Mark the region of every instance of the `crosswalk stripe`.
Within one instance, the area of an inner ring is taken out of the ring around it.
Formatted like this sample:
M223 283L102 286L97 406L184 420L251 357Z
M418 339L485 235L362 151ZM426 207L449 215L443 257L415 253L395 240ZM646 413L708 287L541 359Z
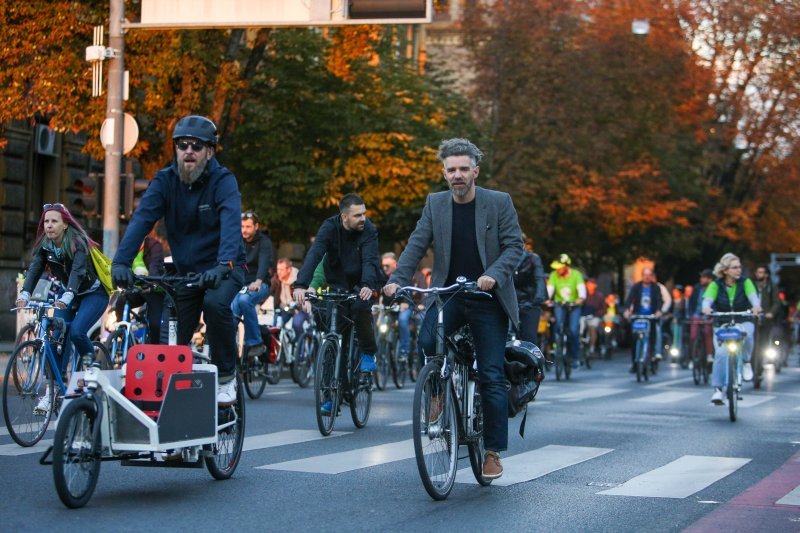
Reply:
M668 464L635 477L617 487L597 493L597 494L646 497L675 498L685 498L699 491L729 475L752 460L748 458L702 456L686 455Z
M775 396L759 396L745 395L742 400L737 405L742 408L748 408L756 406L767 402L775 399Z
M58 420L59 419L51 420L48 426L47 431L54 431L57 426ZM9 435L9 431L5 425L0 426L0 436L4 436ZM23 430L26 426L22 424L14 426L17 430Z
M393 427L402 426L408 426L413 424L413 420L408 419L410 420L405 420L392 423L388 424L390 426L395 426Z
M700 392L668 391L639 398L631 399L628 401L638 402L655 403L659 404L666 403L671 403L681 401L700 395Z
M800 506L800 486L797 486L791 491L776 502L776 504L783 505Z
M243 445L243 451L248 451L300 443L329 438L321 435L319 431L303 429L293 429L272 433L264 434L260 435L246 436ZM331 434L331 438L349 434L351 432L344 432L336 431Z
M317 456L296 460L256 467L260 469L282 470L300 472L334 474L365 468L414 457L413 440L409 439L402 441L347 451Z
M269 392L262 394L265 396L273 396L286 395L291 394L291 391L287 390L282 390L280 391Z
M548 400L571 401L576 401L604 397L628 392L627 389L607 388L598 387L594 388L584 388L564 394L549 395Z
M43 439L35 445L30 447L22 447L15 443L0 445L0 456L17 456L40 453L44 452L48 447L52 445L52 439Z
M548 445L541 448L527 452L502 458L504 472L502 477L493 481L492 485L507 486L532 480L553 472L604 455L614 450L602 448L554 445ZM471 468L464 468L457 472L456 482L476 484Z
M649 384L644 386L644 388L663 388L671 386L680 383L692 381L694 377L691 376L687 377L663 381L659 381L655 383Z

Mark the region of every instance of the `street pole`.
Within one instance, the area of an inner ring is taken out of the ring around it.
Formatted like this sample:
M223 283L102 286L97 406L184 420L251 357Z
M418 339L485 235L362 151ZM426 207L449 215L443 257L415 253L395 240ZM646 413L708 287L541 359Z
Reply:
M114 51L109 63L107 90L107 106L106 119L113 123L113 143L105 146L104 194L103 203L103 253L109 257L113 257L119 242L119 210L121 166L122 162L124 117L123 113L124 39L122 31L122 24L124 17L124 0L110 0L109 41L109 48Z

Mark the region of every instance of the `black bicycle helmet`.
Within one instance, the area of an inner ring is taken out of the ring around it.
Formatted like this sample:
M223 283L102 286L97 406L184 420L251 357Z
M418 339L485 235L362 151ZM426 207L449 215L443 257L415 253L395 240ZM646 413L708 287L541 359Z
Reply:
M205 117L197 115L189 115L179 120L174 129L172 138L175 139L186 137L196 138L207 143L212 146L216 145L217 141L217 127L211 120Z

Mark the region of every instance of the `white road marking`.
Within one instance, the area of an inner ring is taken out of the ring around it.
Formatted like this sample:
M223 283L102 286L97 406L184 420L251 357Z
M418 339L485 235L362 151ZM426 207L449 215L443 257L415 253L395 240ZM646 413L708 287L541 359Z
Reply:
M597 494L646 497L673 498L685 498L699 491L729 475L752 460L747 458L701 456L686 455L668 464L635 477L617 487L597 493Z
M388 424L390 426L396 427L401 426L409 426L413 424L413 420L408 419L410 420L405 420Z
M742 400L737 404L741 408L748 408L756 406L767 402L775 399L775 396L760 396L744 395Z
M548 445L541 448L520 454L502 458L502 462L504 471L503 476L493 481L492 485L507 486L532 480L561 469L595 458L613 451L613 449L556 445ZM456 482L467 483L476 484L471 468L464 468L457 472Z
M30 447L22 447L15 443L0 445L0 456L17 456L44 452L48 447L52 445L52 439L43 439L35 445Z
M597 387L595 388L584 388L564 394L548 395L548 400L567 401L577 401L614 395L628 392L628 389L608 388Z
M676 402L681 401L700 395L700 392L668 391L639 398L631 399L628 401L638 402L655 403L659 404Z
M340 436L349 434L349 432L342 432L336 431L332 433L330 437L322 436L317 430L297 429L293 429L272 433L249 436L245 437L243 445L243 451L248 451L306 442Z
M800 506L800 486L797 486L790 492L777 501L776 504L783 505Z
M364 448L312 457L257 467L259 469L266 469L328 474L335 474L370 467L414 457L413 439Z

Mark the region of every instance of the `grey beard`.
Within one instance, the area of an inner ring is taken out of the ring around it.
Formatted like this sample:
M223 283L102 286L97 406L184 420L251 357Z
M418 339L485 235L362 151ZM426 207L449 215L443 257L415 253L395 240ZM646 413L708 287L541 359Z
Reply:
M184 163L179 163L179 173L181 181L185 184L189 185L194 183L203 173L206 167L207 161L208 160L198 161L195 167L192 171L187 171Z
M458 189L451 185L450 189L454 196L459 197L459 198L467 196L471 190L471 187L466 187L462 189Z

